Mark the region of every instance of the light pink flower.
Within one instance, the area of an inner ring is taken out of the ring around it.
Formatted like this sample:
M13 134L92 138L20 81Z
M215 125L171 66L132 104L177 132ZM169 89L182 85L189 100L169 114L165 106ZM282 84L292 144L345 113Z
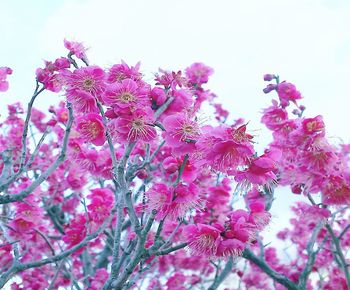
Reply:
M86 50L87 50L83 45L82 43L71 41L64 39L64 46L69 50L72 55L74 55L80 59L85 61L87 62Z
M190 82L194 84L200 85L208 82L209 76L213 74L213 69L207 66L202 63L193 63L190 67L186 68L186 75Z
M4 92L8 90L9 86L9 84L7 80L6 81L7 76L12 74L13 70L7 67L0 67L0 92Z

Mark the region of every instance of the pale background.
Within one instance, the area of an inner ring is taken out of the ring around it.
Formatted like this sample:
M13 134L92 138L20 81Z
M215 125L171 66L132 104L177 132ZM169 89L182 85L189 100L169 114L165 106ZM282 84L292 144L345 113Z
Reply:
M329 136L337 143L341 137L346 143L350 141L348 127L350 123L350 0L244 0L240 1L228 0L149 0L145 1L79 0L66 1L50 0L0 0L0 66L9 66L15 71L9 78L11 84L8 93L0 95L0 113L5 113L6 104L16 101L27 102L34 87L34 70L43 65L42 59L52 60L66 54L63 44L63 38L80 41L90 48L88 52L91 63L109 66L123 59L130 65L142 61L142 70L147 76L157 71L159 67L172 70L182 69L197 61L204 62L216 70L208 86L218 94L225 107L230 110L233 118L245 117L259 142L260 151L271 138L259 123L261 108L269 105L271 96L262 94L265 83L261 80L264 73L276 73L295 84L305 98L302 102L307 108L305 114L310 117L321 114L325 117ZM273 207L274 222L270 227L271 238L277 226L286 225L289 218L288 207L295 197L285 189L277 194L277 200ZM43 107L64 97L48 93L41 96L39 102Z

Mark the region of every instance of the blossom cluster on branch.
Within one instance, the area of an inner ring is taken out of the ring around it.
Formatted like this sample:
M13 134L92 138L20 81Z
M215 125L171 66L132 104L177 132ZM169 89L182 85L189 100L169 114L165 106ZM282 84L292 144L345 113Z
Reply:
M44 62L44 67L36 69L36 87L26 111L19 102L8 106L8 117L1 123L0 144L1 159L0 164L0 287L8 286L12 289L142 289L216 289L225 282L229 289L347 289L350 285L349 264L350 234L349 211L350 195L349 144L339 148L328 141L322 116L303 118L305 107L299 104L302 95L292 83L280 82L278 75L268 74L263 77L268 83L264 93L276 92L278 97L263 113L261 121L272 132L273 140L260 156L254 147L256 138L242 118L230 124L229 113L217 100L217 96L206 87L213 70L202 63L194 63L183 71L158 71L153 82L148 82L140 70L140 62L133 67L122 61L106 69L89 63L86 50L81 43L64 40L67 56ZM294 205L290 228L281 229L277 236L293 252L286 256L277 248L264 243L265 229L271 222L270 210L274 200L274 190L279 186L290 186L292 193L304 195L304 201ZM65 101L53 106L45 113L35 108L34 102L45 93L65 95ZM13 70L3 66L0 70L0 91L5 92L9 89L7 77ZM235 202L243 199L245 206L240 208ZM210 112L212 119L203 117L203 111Z

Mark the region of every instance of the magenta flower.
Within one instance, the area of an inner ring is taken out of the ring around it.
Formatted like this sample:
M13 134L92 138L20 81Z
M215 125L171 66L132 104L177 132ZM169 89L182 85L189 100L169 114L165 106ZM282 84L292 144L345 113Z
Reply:
M280 99L281 106L284 108L288 106L290 101L296 103L296 100L298 100L302 98L300 93L293 84L287 82L283 82L277 85L277 92Z
M91 194L87 196L91 201L89 205L87 206L88 210L89 218L98 225L102 224L104 220L108 217L113 206L114 200L113 192L107 188L98 188L96 189L91 189Z
M193 208L201 208L199 197L199 191L196 185L192 183L188 185L182 184L180 183L174 188L173 199L171 203L168 208L168 214L171 219L184 218L186 213Z
M238 171L235 177L236 181L242 184L248 184L264 185L270 183L275 183L277 178L274 172L277 169L276 166L277 163L281 157L281 151L275 149L275 150L267 152L261 156L252 160L249 166L246 170L242 171Z
M350 202L350 178L345 179L344 177L340 176L330 175L324 182L322 193L322 202L327 205L336 205L349 204Z
M102 117L98 115L93 113L90 113L83 116L78 117L76 120L76 127L77 131L81 134L81 136L85 141L90 142L95 145L98 146L102 146L105 142L105 129L102 121Z
M74 90L67 94L67 100L72 103L74 108L77 112L84 113L99 113L99 110L97 106L96 98L91 94L83 90Z
M71 54L84 61L87 62L86 50L87 50L83 45L82 43L71 41L64 39L64 46L69 50Z
M238 166L247 165L254 152L250 139L253 137L245 132L245 126L243 126L236 128L229 127L225 125L220 126L215 128L208 126L202 128L203 133L196 144L197 149L200 151L200 155L203 163L205 162L214 169L224 172L231 173L235 172Z
M9 86L9 84L7 80L6 81L7 76L12 74L12 69L7 67L0 67L0 92L4 92L8 90Z
M236 257L241 256L246 246L246 244L238 239L234 238L230 238L232 239L219 239L218 238L216 248L217 246L216 255L216 256L223 257L232 256Z
M157 210L157 215L162 218L163 217L167 215L169 207L171 203L173 198L173 194L172 190L168 188L165 184L161 183L156 183L146 192L147 200L147 205L148 209L153 210L153 209Z
M130 79L136 81L137 81L141 80L142 76L143 75L139 72L140 66L140 62L138 63L133 67L133 66L129 67L123 60L122 63L113 65L110 69L107 76L107 80L109 83L120 82L121 82L126 79Z
M271 130L277 130L283 127L288 118L288 114L286 110L283 108L278 107L277 102L278 101L273 101L273 105L270 107L263 110L263 117L261 118L261 122L266 125L267 128Z
M118 114L119 110L127 109L134 110L137 108L142 108L145 106L150 106L150 99L149 94L150 90L148 86L136 82L131 79L123 79L120 83L116 83L109 86L106 91L102 98L105 104L114 107L115 114Z
M164 133L164 137L167 145L173 148L178 152L183 154L192 152L196 149L194 143L195 143L200 135L201 135L201 131L198 122L194 120L186 113L179 113L166 117L163 121L163 125L166 130Z
M83 91L90 94L94 97L99 98L105 89L105 82L104 84L105 75L104 70L97 66L90 66L86 67L77 69L73 72L65 71L63 74L67 87L66 92L70 99L73 101L76 95L76 91ZM81 100L76 100L77 102Z
M209 76L213 75L213 69L207 66L202 63L193 63L191 66L186 69L186 75L189 80L192 84L195 84L200 85L208 82Z
M155 128L152 126L153 122L153 112L149 110L144 110L138 109L135 111L131 113L133 114L120 116L119 118L113 120L112 126L115 128L115 133L117 134L117 138L121 141L125 143L130 142L134 142L140 140L147 142L156 138L157 134Z
M220 235L220 230L212 226L207 225L203 224L197 224L195 225L188 225L184 227L183 232L184 237L187 243L190 250L194 255L211 257L215 256L217 248L217 240Z

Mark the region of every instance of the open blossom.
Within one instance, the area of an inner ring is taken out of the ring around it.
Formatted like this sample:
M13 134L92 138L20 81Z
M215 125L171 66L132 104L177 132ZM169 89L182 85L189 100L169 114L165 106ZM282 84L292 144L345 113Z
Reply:
M130 142L134 142L140 140L147 142L156 138L157 134L155 129L153 125L153 112L150 110L146 110L138 109L128 115L123 115L111 121L110 126L112 128L114 128L116 136L120 141L125 143Z
M209 76L213 74L213 69L207 66L202 63L193 63L191 66L186 69L186 75L190 82L194 84L200 85L208 82Z
M276 150L268 151L261 156L251 160L248 168L242 171L238 171L235 177L236 182L244 183L248 182L248 183L260 185L264 185L268 183L273 183L277 178L275 174L277 162L281 157L281 151L274 149Z
M178 184L175 188L169 187L162 183L155 183L152 187L146 194L148 199L148 208L151 210L155 209L159 218L169 217L170 219L175 220L178 218L183 218L189 209L199 207L198 196L198 188L194 184L186 185L182 184Z
M7 79L6 81L7 75L11 75L13 71L12 70L11 68L5 67L0 67L0 92L4 92L8 90L9 85Z
M168 92L168 94L173 100L164 112L160 117L159 119L161 120L165 118L166 116L176 114L183 111L187 110L193 106L193 97L192 93L188 90L184 89L180 89L178 90L172 90Z
M148 200L147 207L151 210L155 209L157 212L158 216L163 217L167 215L169 206L171 204L173 197L173 193L171 189L163 183L155 183L146 193L147 198Z
M69 41L65 39L64 40L64 46L69 50L72 55L74 55L80 59L85 61L87 62L86 50L87 50L83 45L83 44L79 42Z
M105 104L113 107L116 114L120 111L122 112L126 110L124 109L134 110L137 108L142 108L145 106L150 106L150 99L149 94L150 90L148 86L142 83L138 83L131 79L125 79L120 82L110 85L108 87L102 98Z
M140 66L140 62L139 62L134 66L129 67L123 60L121 64L116 64L111 67L107 75L107 81L110 83L121 82L126 79L130 79L136 81L137 81L141 80L142 76L143 75L139 72Z
M88 199L92 202L87 206L88 210L89 218L94 222L98 224L102 224L105 219L110 215L111 209L112 209L114 200L113 193L110 189L106 188L97 188L95 189L90 189L91 193L92 194L88 195Z
M288 106L290 101L296 103L296 101L302 98L300 93L293 84L287 82L283 82L277 85L277 91L280 101L281 105L283 108Z
M212 257L216 254L217 244L217 240L220 234L220 230L212 226L203 224L198 224L194 225L187 225L183 230L184 239L188 242L188 246L191 252L195 255L201 256L204 255L208 257Z
M76 128L77 130L81 135L84 140L90 142L95 145L98 146L102 146L105 142L105 130L104 125L102 121L102 117L98 115L93 113L90 113L83 116L78 117L76 120L76 124L77 124Z
M84 214L79 214L72 220L68 228L68 225L67 228L65 232L65 234L62 238L63 241L70 247L74 246L80 242L85 238L86 234L86 218ZM78 250L81 252L82 250L83 249Z
M263 115L261 119L261 121L268 129L273 130L277 130L283 127L288 118L288 114L286 110L284 108L280 108L277 103L277 101L273 101L271 106L263 110Z
M97 66L88 66L90 67L85 67L77 69L72 72L66 71L62 74L65 79L66 87L66 93L68 98L74 103L83 100L74 100L76 95L78 91L83 91L90 94L94 97L99 98L105 89L105 82L104 84L105 75L104 70Z
M252 136L246 133L246 126L244 125L237 128L230 127L225 125L222 125L217 127L206 126L202 128L203 133L198 140L196 146L200 153L200 157L203 163L210 165L213 169L229 173L235 172L238 166L247 165L249 160L255 152L251 143Z
M322 202L327 205L336 205L349 204L350 202L350 176L345 176L347 177L332 175L327 178L324 182L322 193Z
M167 117L163 120L163 125L166 131L164 133L165 140L167 145L174 148L175 152L186 153L192 152L196 149L194 144L201 134L201 130L197 121L190 117L188 113L183 112L177 114L171 115Z

